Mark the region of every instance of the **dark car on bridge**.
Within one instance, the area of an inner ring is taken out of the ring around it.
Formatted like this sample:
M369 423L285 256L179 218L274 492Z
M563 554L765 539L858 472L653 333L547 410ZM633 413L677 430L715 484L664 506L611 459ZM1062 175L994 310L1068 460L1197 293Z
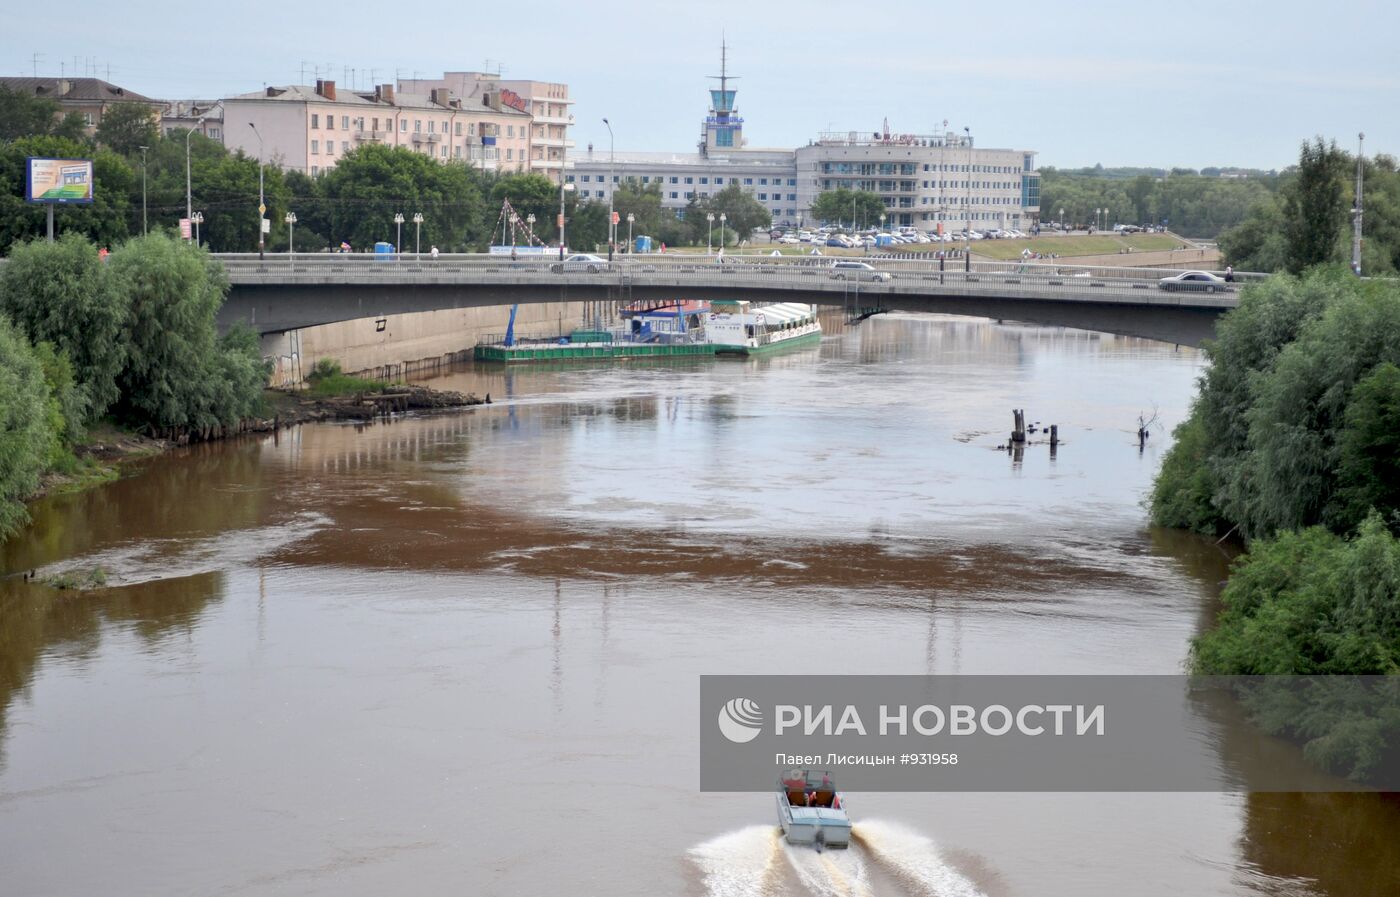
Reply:
M1229 288L1229 284L1222 278L1208 272L1196 271L1188 271L1159 280L1159 289L1170 291L1182 291L1223 292Z

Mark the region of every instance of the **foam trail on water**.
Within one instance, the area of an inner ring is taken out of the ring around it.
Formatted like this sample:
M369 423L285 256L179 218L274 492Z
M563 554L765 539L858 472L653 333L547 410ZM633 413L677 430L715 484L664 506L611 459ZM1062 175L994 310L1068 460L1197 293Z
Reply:
M878 820L867 820L854 825L852 831L853 839L864 847L875 860L915 888L917 893L926 897L982 897L981 892L970 880L946 862L931 839L898 825Z
M820 851L808 846L786 846L785 851L789 864L798 877L806 893L815 897L872 897L873 892L868 877L865 865L859 856L847 850L829 850Z
M692 848L689 852L690 857L703 874L706 894L712 897L762 897L771 893L770 882L774 862L779 853L779 831L773 826L750 826L717 837Z

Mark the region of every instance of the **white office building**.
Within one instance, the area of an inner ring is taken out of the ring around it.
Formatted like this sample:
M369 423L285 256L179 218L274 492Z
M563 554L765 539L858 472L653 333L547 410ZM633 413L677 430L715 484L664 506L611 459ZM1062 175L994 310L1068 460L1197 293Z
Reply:
M912 226L929 233L992 228L1026 228L1039 218L1039 177L1033 151L979 148L968 131L928 135L847 131L828 132L797 150L747 148L726 69L722 68L719 90L710 90L710 105L696 153L649 153L596 151L591 143L583 154L572 158L565 179L575 185L581 198L605 202L613 187L631 178L643 185L660 184L663 206L682 214L692 198L709 196L736 182L771 212L775 226L813 225L812 204L822 192L843 188L878 193L887 207L886 227ZM858 222L872 227L879 222Z

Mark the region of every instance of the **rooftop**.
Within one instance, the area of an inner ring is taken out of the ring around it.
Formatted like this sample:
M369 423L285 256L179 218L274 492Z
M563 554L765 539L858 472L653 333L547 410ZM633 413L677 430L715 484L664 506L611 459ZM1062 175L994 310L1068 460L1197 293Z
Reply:
M89 77L59 78L0 77L0 83L11 90L29 95L59 100L99 102L138 102L154 104L162 102L131 91L101 79Z

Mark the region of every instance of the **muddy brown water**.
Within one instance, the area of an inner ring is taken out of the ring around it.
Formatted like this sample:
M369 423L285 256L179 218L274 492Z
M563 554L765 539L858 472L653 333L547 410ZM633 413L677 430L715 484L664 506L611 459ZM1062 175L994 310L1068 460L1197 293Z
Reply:
M435 384L493 395L491 408L363 426L325 424L167 455L104 489L39 502L29 529L0 548L3 572L105 569L110 589L59 593L10 577L0 581L0 889L15 895L358 894L412 893L658 895L880 894L999 895L1363 895L1400 893L1400 806L1366 794L851 794L857 841L848 852L794 851L775 838L769 795L697 794L697 677L703 673L1171 673L1181 670L1191 637L1209 622L1230 555L1206 539L1148 528L1141 500L1203 366L1197 352L1133 339L954 318L883 316L846 330L833 318L822 346L764 360L518 370L463 368ZM1062 433L1058 454L1033 444L1019 461L1000 451L1015 406ZM1139 412L1160 422L1141 454L1133 436Z

